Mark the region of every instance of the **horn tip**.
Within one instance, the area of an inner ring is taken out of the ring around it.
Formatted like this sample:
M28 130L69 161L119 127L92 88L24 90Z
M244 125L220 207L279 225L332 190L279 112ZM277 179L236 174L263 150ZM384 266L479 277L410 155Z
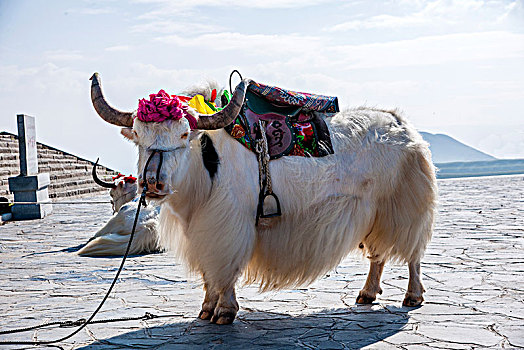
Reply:
M98 82L100 80L99 73L97 72L95 72L90 78L89 80L92 80Z

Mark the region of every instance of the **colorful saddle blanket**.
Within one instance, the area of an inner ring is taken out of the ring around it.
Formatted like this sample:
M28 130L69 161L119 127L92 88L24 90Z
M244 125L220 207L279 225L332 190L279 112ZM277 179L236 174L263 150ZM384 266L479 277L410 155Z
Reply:
M252 82L247 89L245 101L240 114L233 123L225 128L228 133L250 150L254 151L256 138L259 134L258 121L262 120L266 122L266 136L268 144L270 159L275 159L285 156L321 157L334 153L328 128L322 116L326 117L339 111L337 97L324 96L305 93L295 92Z

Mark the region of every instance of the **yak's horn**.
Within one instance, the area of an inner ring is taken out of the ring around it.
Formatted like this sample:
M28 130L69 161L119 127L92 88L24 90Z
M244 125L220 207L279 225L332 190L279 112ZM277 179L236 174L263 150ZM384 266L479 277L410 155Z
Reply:
M94 181L99 185L106 188L116 188L117 186L113 183L105 182L99 179L96 172L96 168L98 164L99 158L97 158L92 170L92 176Z
M238 84L234 92L230 102L226 105L224 109L214 114L209 115L203 114L199 114L199 118L197 124L197 128L200 129L213 130L222 128L232 123L236 118L240 112L243 104L247 88L251 81L250 79L245 79Z
M102 92L99 74L95 72L90 79L92 81L91 90L91 97L93 105L95 109L102 119L103 119L107 122L118 126L131 127L133 126L133 120L131 112L124 112L114 108L108 104Z

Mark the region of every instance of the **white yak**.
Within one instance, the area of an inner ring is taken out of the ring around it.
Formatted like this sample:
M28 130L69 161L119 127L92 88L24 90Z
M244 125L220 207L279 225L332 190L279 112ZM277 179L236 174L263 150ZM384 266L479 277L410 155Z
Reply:
M187 109L185 117L157 122L146 122L136 119L137 112L122 112L110 106L102 94L99 75L95 73L92 78L91 97L97 113L107 122L124 128L120 132L138 146L139 186L147 186L147 197L161 203L159 234L164 245L176 251L203 279L205 295L199 317L220 324L232 323L239 308L235 294L235 285L242 273L247 283L259 283L263 291L308 284L337 265L351 251L361 251L370 259L370 268L367 280L357 299L357 303L371 303L381 291L380 280L384 265L388 260L406 263L409 269L409 279L403 305L416 306L422 304L424 288L421 281L420 262L432 234L437 192L435 173L428 145L410 123L396 112L369 108L348 109L326 119L335 153L321 158L283 157L269 162L274 192L279 195L283 215L255 226L259 190L257 157L222 129L236 119L242 106L249 80L242 80L236 88L230 103L221 111L213 115L200 114L191 108ZM209 168L209 154L214 154L215 170ZM149 158L145 178L140 177Z

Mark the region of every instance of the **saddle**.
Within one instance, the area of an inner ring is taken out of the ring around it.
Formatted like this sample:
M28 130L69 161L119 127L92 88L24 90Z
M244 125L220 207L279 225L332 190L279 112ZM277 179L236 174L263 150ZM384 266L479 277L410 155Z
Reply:
M257 155L259 166L259 184L260 188L256 218L256 226L261 218L271 218L281 216L281 208L279 199L272 190L271 176L269 170L269 160L287 156L322 157L334 153L328 128L324 119L339 111L337 97L325 96L291 91L258 83L252 82L247 88L245 100L240 112L235 121L229 125L225 129L230 135ZM268 214L265 209L271 197L274 203L273 208Z
M296 92L253 82L247 88L245 101L240 113L234 122L225 128L228 133L247 148L256 153L255 146L256 139L260 139L261 133L259 121L263 121L265 126L265 136L267 140L270 159L275 159L286 156L322 157L333 153L330 135L324 117L328 117L339 111L337 97L333 97Z

